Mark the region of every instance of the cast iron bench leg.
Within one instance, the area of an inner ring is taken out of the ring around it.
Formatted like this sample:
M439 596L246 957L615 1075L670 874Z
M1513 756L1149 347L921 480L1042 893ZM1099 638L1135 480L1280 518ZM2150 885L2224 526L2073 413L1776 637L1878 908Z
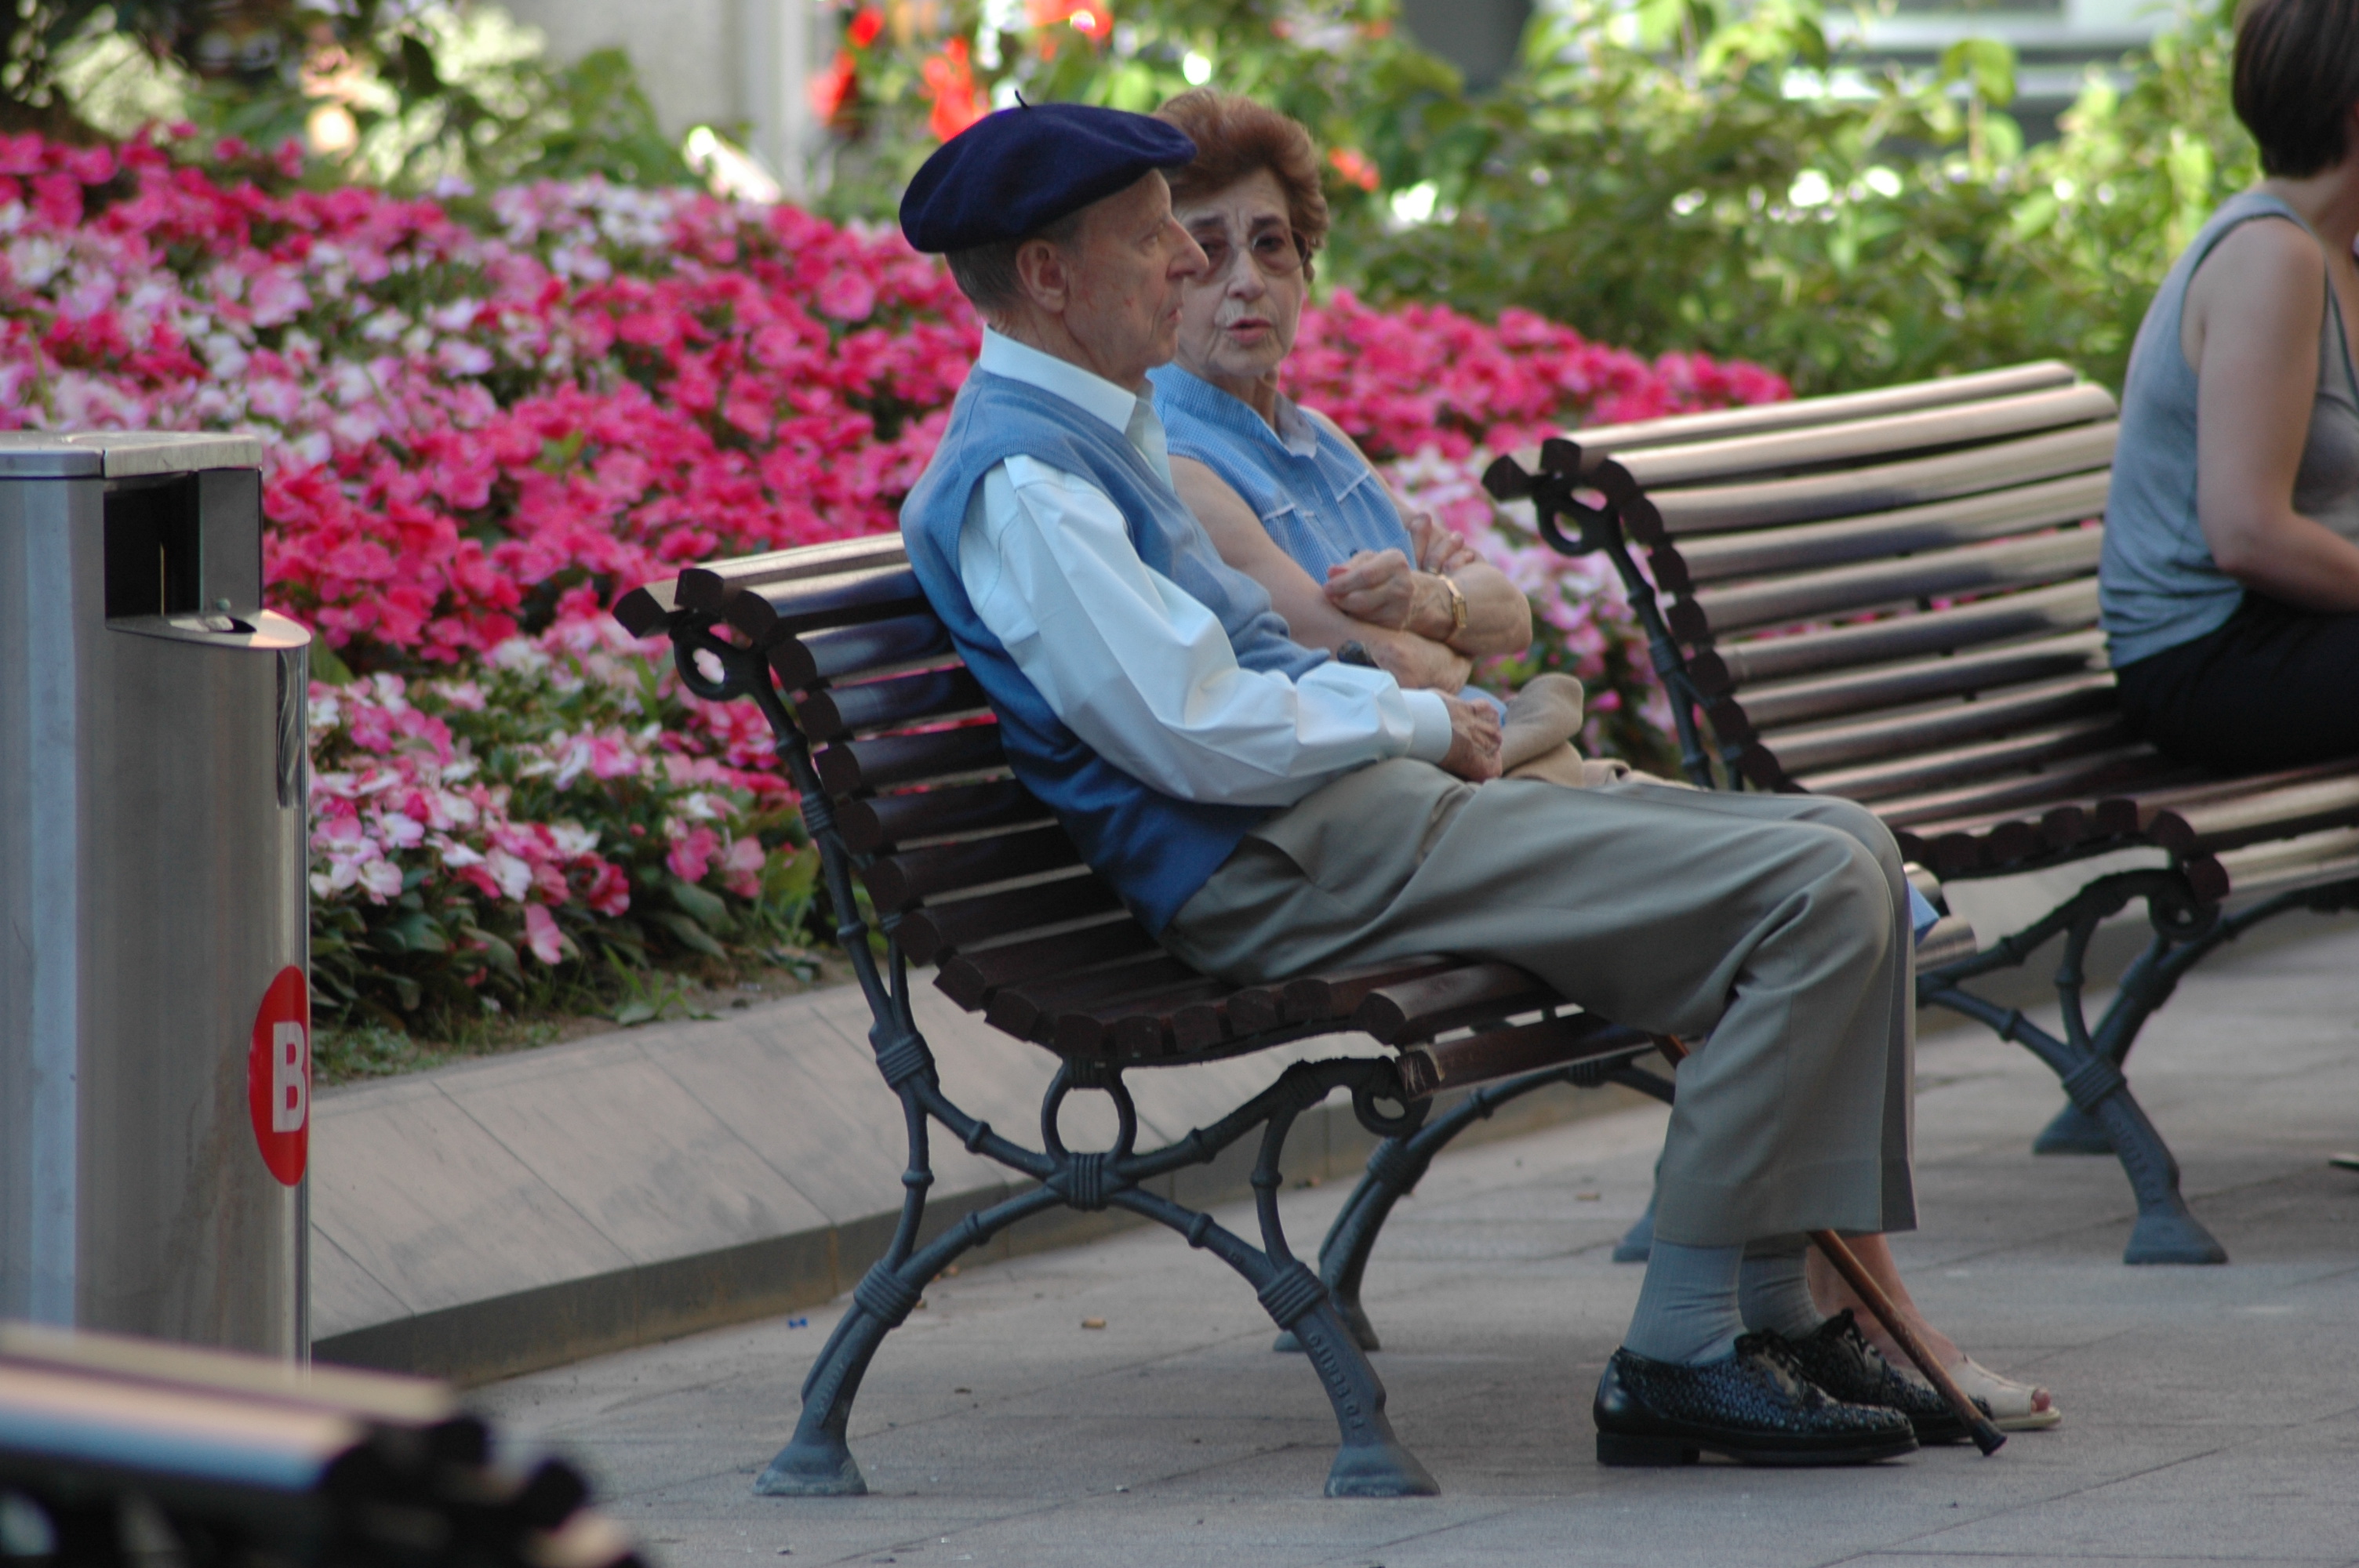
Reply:
M1278 1157L1293 1119L1310 1101L1279 1106L1265 1129L1260 1156L1251 1178L1265 1246L1257 1252L1212 1222L1209 1216L1190 1216L1165 1199L1136 1192L1126 1195L1126 1206L1183 1231L1192 1244L1213 1250L1256 1285L1257 1296L1281 1330L1288 1332L1306 1353L1328 1394L1341 1429L1342 1444L1325 1486L1329 1497L1433 1496L1440 1488L1420 1463L1396 1439L1385 1412L1386 1391L1326 1283L1289 1252L1277 1204L1282 1179Z
M1458 1106L1413 1133L1385 1139L1370 1154L1363 1177L1330 1227L1321 1248L1321 1275L1359 1346L1370 1352L1381 1348L1379 1337L1360 1300L1364 1272L1383 1227L1397 1201L1414 1188L1438 1153L1475 1121L1489 1118L1500 1106L1555 1083L1592 1088L1607 1082L1620 1082L1669 1102L1670 1081L1629 1065L1631 1059L1655 1049L1647 1044L1620 1056L1602 1056L1473 1089ZM1281 1332L1273 1347L1278 1352L1299 1352L1303 1347L1292 1332Z
M2125 1255L2125 1263L2222 1264L2226 1251L2190 1210L2180 1190L2180 1170L2167 1145L2130 1091L2118 1063L2145 1019L2167 999L2181 973L2224 937L2216 907L2194 897L2180 871L2167 869L2120 873L2091 883L2047 916L1984 953L1919 978L1919 1001L1944 1006L1984 1022L2005 1039L2023 1044L2057 1074L2072 1105L2102 1130L2106 1148L2117 1155L2137 1202L2138 1213ZM2126 975L2102 1034L2092 1036L2082 1006L2085 951L2099 924L2136 898L2145 898L2158 936ZM2059 933L2066 939L2056 979L2066 1037L2060 1039L2027 1020L2019 1010L2002 1009L1960 988L1962 979L2021 962Z
M2326 914L2359 906L2359 881L2345 881L2290 892L2267 900L2234 915L2223 915L2191 938L2179 939L2160 931L2124 974L2114 999L2093 1033L2094 1042L2117 1068L2123 1065L2148 1018L2164 1005L2185 973L2215 948L2274 916L2298 909ZM2070 1100L2034 1141L2034 1152L2041 1154L2113 1154L2115 1149L2104 1126ZM2064 1002L2069 1010L2079 1007L2077 975ZM2067 977L2060 967L2058 980L2060 993L2065 992Z
M1338 1087L1349 1087L1362 1105L1387 1092L1389 1063L1357 1058L1294 1065L1272 1087L1210 1130L1198 1130L1163 1150L1135 1155L1136 1111L1117 1071L1093 1085L1114 1097L1122 1129L1114 1151L1076 1152L1065 1149L1056 1132L1056 1112L1076 1082L1071 1067L1060 1071L1043 1101L1043 1154L1018 1148L960 1110L942 1095L929 1065L890 1041L879 1051L880 1065L908 1072L895 1086L908 1113L911 1155L902 1221L892 1246L854 1291L853 1306L820 1354L804 1383L802 1413L794 1435L757 1480L755 1490L769 1496L855 1496L868 1488L845 1441L851 1408L864 1373L885 1337L913 1311L924 1286L961 1254L1020 1218L1060 1206L1089 1211L1118 1206L1164 1225L1225 1261L1253 1285L1266 1311L1305 1343L1338 1419L1343 1443L1325 1487L1330 1497L1423 1496L1439 1491L1431 1476L1395 1437L1385 1412L1386 1394L1320 1279L1288 1250L1277 1207L1283 1141L1298 1114ZM969 1149L1042 1180L1040 1187L966 1217L924 1249L910 1249L923 1215L929 1119L940 1122ZM1141 1180L1207 1161L1257 1124L1264 1129L1261 1154L1252 1177L1265 1245L1257 1249L1206 1216L1137 1187Z

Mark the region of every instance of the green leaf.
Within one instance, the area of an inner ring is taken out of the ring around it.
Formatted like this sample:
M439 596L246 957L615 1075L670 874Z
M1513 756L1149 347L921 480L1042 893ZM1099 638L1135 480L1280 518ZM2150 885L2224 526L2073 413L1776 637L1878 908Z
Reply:
M726 951L699 922L686 914L669 911L650 912L650 917L660 925L677 939L690 949L716 958L726 958Z
M314 638L309 653L310 678L339 687L350 685L355 679L354 675L334 650L323 638Z
M666 890L674 903L684 913L712 931L725 934L734 928L727 903L717 894L675 875L668 875L665 881Z

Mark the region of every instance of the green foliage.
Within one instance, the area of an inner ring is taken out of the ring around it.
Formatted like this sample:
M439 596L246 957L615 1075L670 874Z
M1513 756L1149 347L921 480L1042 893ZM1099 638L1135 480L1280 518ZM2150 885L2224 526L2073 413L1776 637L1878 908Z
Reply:
M114 5L45 2L38 36L20 22L18 43L38 68L27 73L92 131L121 136L149 121L189 120L204 132L270 148L293 138L311 143L318 179L359 179L405 189L598 174L626 184L694 183L677 148L663 135L625 54L606 49L563 67L545 60L543 38L493 5L378 0L255 0L228 19L201 0L122 0Z
M1472 113L1455 68L1419 49L1397 28L1395 0L1112 0L1113 27L1085 33L1072 24L1077 13L1103 22L1105 5L1091 9L1081 0L951 0L933 32L905 25L920 6L866 6L852 14L844 43L849 85L833 122L844 135L823 206L834 216L888 217L907 179L960 115L1016 101L1093 103L1145 113L1201 80L1267 102L1310 124L1325 146L1359 152L1387 168L1411 167L1428 143ZM1372 196L1339 175L1331 181L1330 199L1343 206L1372 205ZM940 119L946 95L954 113Z
M1647 350L1686 346L1773 365L1806 393L1872 385L2053 354L2116 383L2147 300L2171 258L2210 210L2255 174L2250 146L2224 106L2229 38L2217 16L2199 13L2126 65L2128 92L2093 78L2055 142L2026 151L2004 107L2013 97L2013 59L2003 44L1968 39L1949 49L1936 81L1873 79L1874 96L1845 97L1812 0L1765 0L1746 16L1673 38L1621 29L1603 7L1578 9L1531 30L1522 77L1482 110L1450 162L1426 166L1450 222L1339 235L1338 249L1373 297L1441 296L1478 311L1524 304L1603 340Z
M1838 390L2054 355L2117 384L2139 316L2169 261L2212 209L2258 174L2251 146L2226 104L2231 29L2206 0L2119 68L2125 88L2093 74L2054 142L2027 149L2012 118L2016 60L2004 43L1973 38L1952 45L1930 78L1869 69L1829 43L1821 0L1579 0L1535 17L1518 70L1493 94L1466 95L1455 72L1394 30L1392 0L1124 0L1109 47L1092 45L1063 22L978 34L984 12L1021 20L1040 11L953 5L944 35L905 38L887 27L850 54L857 85L840 121L850 135L831 202L842 213L885 219L906 176L938 140L930 118L962 49L979 103L1019 86L1027 96L1149 107L1198 76L1269 102L1307 122L1326 146L1367 159L1378 189L1364 191L1337 170L1329 184L1337 221L1321 281L1379 303L1437 299L1485 315L1520 305L1641 353L1690 349L1771 365L1805 393Z

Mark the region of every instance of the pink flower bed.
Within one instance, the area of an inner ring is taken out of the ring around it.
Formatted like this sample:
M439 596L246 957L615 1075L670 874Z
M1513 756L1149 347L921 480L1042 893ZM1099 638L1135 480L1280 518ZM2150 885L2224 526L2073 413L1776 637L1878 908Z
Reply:
M386 923L431 915L474 985L503 974L495 943L556 965L596 940L666 930L763 897L762 857L794 831L751 710L681 702L655 651L623 644L604 611L622 590L702 557L885 531L930 452L977 344L977 323L942 269L891 234L834 226L801 211L590 182L507 188L451 208L362 189L301 189L295 161L170 140L82 148L0 136L0 428L241 428L264 440L271 599L312 627L361 681L315 687L317 901L415 971L420 951L377 941ZM1542 604L1558 661L1596 681L1622 633L1605 584L1501 530L1472 483L1487 453L1560 425L1782 397L1786 385L1766 371L1677 355L1650 363L1522 312L1490 326L1434 305L1380 312L1343 293L1307 319L1294 390L1349 427L1401 481L1517 572ZM483 717L467 704L490 672L515 709Z

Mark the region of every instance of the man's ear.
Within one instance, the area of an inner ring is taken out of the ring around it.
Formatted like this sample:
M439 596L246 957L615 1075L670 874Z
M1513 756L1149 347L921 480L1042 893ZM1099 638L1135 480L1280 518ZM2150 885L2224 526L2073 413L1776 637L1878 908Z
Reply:
M1024 295L1034 307L1052 314L1061 314L1068 302L1071 283L1070 263L1055 242L1038 237L1026 242L1019 248L1015 258L1016 272Z

